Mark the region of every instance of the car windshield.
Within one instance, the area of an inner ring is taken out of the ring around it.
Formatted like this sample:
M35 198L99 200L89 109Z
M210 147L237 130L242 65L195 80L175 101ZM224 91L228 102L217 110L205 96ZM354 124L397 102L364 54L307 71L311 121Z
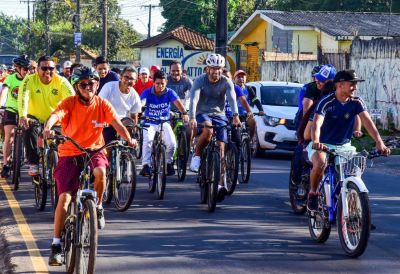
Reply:
M301 87L279 86L261 86L261 103L264 105L287 106L298 106L298 98Z

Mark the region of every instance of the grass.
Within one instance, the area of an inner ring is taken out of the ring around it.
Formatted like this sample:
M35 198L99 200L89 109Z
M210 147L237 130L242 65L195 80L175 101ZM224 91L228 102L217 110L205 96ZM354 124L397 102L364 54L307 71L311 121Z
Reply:
M368 151L369 151L375 148L375 142L367 133L363 131L363 137L359 138L360 139L353 138L351 144L357 148L357 151L361 151L364 149ZM379 130L381 136L383 140L387 139L389 137L399 136L399 134L394 133L388 130ZM392 155L400 155L400 148L394 148L396 149L391 149L392 153Z

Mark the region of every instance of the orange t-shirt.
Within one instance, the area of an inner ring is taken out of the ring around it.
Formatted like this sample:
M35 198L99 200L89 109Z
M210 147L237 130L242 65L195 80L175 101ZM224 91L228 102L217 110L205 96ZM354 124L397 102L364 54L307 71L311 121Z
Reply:
M114 119L118 119L116 112L111 104L106 100L98 96L95 96L94 101L89 105L85 105L81 103L78 96L71 96L62 101L53 113L58 116L62 127L62 134L67 136L73 139L83 148L97 149L101 147L105 144L102 133L105 123L110 124ZM60 156L73 156L82 154L83 153L70 142L66 141L65 143L59 145L58 150Z

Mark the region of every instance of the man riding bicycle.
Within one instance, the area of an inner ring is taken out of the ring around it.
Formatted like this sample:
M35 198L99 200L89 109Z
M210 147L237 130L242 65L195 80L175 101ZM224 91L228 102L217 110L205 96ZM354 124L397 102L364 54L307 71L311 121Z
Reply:
M233 113L233 125L240 125L240 120L238 116L238 109L233 82L222 74L225 63L225 58L219 54L210 54L206 60L207 67L206 72L195 79L191 92L190 105L189 109L190 123L191 128L197 130L197 123L207 126L219 126L226 125L227 121L225 115L225 103L227 98ZM200 167L200 154L211 140L213 132L211 128L205 128L202 129L196 149L191 161L190 168L193 172L198 172ZM224 142L226 138L226 129L221 128L217 130L217 138L221 151L221 159L224 159ZM218 200L222 200L227 192L224 184L224 180L221 180L219 185L218 194ZM224 168L221 168L221 174L223 174Z
M37 123L30 123L30 119L37 119L40 123L44 123L54 109L56 108L60 101L75 94L74 89L66 78L58 75L55 71L55 65L53 60L48 56L41 56L38 61L38 72L28 76L24 79L20 86L18 96L18 102L19 122L26 130L24 134L24 141L26 149L28 161L30 165L28 173L31 177L39 174L39 157L37 143L39 133L39 129Z
M353 95L357 88L357 83L364 81L358 78L353 70L345 70L339 72L335 75L334 80L336 91L328 95L321 99L316 108L315 112L312 133L312 142L307 146L309 159L311 159L313 166L310 177L310 189L307 207L309 211L313 211L317 210L318 204L318 197L317 188L319 183L322 178L326 165L326 153L322 151L327 148L337 150L354 150L350 143L357 114L360 118L362 123L376 143L378 151L386 155L390 154L390 149L385 146L376 128L367 111L364 103L362 99Z
M116 112L110 103L106 100L96 95L99 84L100 78L98 74L93 68L82 67L74 70L71 81L77 94L62 101L57 108L51 115L46 123L43 133L45 138L51 137L54 133L50 130L55 123L60 122L62 127L62 134L71 138L77 142L80 146L95 150L101 148L104 144L102 132L105 123L111 124L122 138L127 141L129 146L136 147L136 141L131 138L127 130L122 124ZM69 204L73 196L79 188L80 163L83 157L82 152L78 149L70 142L68 141L59 145L58 150L60 157L54 172L59 198L54 219L54 236L51 248L51 253L49 259L49 265L62 265L60 238L63 227ZM94 188L97 194L98 199L97 216L99 229L104 228L105 224L104 211L102 205L103 194L106 186L106 170L108 163L106 156L101 152L91 154L91 161L90 166L94 176Z
M106 83L103 87L99 94L99 96L109 101L116 111L119 118L122 119L126 117L132 118L136 125L138 122L138 115L141 111L141 102L139 96L132 86L136 82L137 76L136 69L132 67L125 67L121 73L120 81L114 81ZM116 130L112 127L108 126L109 127L104 128L103 134L106 144L117 138Z
M173 103L182 114L184 122L188 123L188 118L186 110L175 91L166 87L167 83L166 74L162 71L157 71L154 75L154 84L152 88L144 90L141 96L141 100L146 102L144 103L145 108L144 116L151 119L146 121L147 126L143 132L143 152L142 163L143 167L140 173L143 176L150 176L150 166L152 142L153 142L156 131L160 130L160 120L170 120L170 113L171 103ZM163 126L163 132L164 134L163 139L165 143L166 149L167 176L174 175L175 171L173 165L173 155L177 145L173 131L169 123L165 123Z
M13 141L13 133L14 129L18 124L18 91L23 79L29 74L29 69L31 62L26 55L22 55L12 60L16 70L16 73L9 75L6 79L2 87L1 91L0 102L3 102L3 98L7 97L4 105L5 109L3 121L4 127L4 134L5 132L3 147L3 167L1 173L1 177L5 178L9 176L10 168L10 160L11 148Z

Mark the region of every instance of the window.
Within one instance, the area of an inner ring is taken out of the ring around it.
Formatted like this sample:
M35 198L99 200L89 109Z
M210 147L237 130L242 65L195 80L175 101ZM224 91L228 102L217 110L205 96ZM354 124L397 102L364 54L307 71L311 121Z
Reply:
M284 106L298 106L298 98L301 87L279 86L261 86L260 92L261 94L261 102L263 105Z

